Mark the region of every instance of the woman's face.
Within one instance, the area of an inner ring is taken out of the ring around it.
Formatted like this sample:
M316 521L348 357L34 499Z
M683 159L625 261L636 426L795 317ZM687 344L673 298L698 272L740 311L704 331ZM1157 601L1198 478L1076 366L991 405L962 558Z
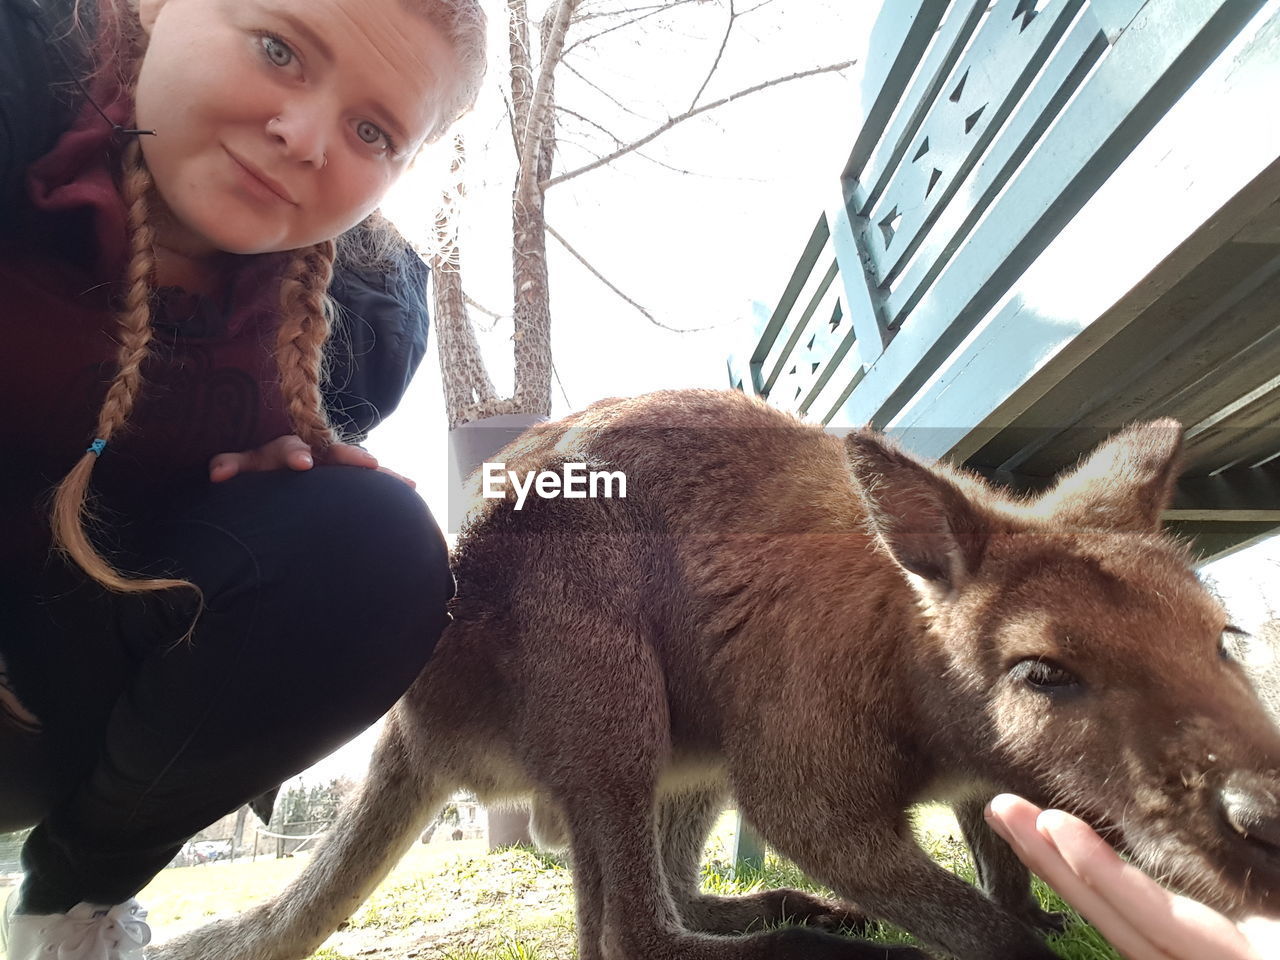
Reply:
M171 217L160 227L160 242L192 258L220 251L247 254L293 249L335 237L367 216L401 174L435 122L442 96L456 79L456 59L443 34L421 16L404 9L401 0L140 0L141 21L150 38L136 90L137 126L157 133L140 138L146 162Z

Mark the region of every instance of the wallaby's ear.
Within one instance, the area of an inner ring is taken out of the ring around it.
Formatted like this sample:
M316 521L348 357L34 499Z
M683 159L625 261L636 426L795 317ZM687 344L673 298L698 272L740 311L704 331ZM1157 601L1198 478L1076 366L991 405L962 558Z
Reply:
M899 565L938 588L953 590L979 567L990 531L989 521L953 482L911 457L895 444L869 429L849 433L844 443L853 476L859 485L873 528Z
M1181 426L1176 420L1165 418L1127 427L1100 446L1077 469L1062 477L1040 502L1056 521L1074 527L1150 533L1159 529L1161 515L1171 502L1180 468Z

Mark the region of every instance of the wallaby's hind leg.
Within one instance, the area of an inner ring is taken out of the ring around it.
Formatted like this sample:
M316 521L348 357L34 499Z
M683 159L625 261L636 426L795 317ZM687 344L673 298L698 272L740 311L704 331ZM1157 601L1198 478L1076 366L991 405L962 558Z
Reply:
M667 795L659 805L659 833L668 887L686 927L693 930L724 934L754 932L782 922L800 923L828 930L859 929L865 925L867 918L847 905L790 888L775 888L738 896L720 896L702 893L700 889L700 866L706 840L724 805L727 791L713 786Z
M650 647L638 638L619 639L594 647L594 670L581 671L580 652L569 645L551 646L540 659L527 663L530 690L563 688L563 677L574 676L573 698L531 698L525 705L524 738L530 770L565 812L575 869L589 890L599 876L600 925L580 929L580 957L605 960L924 960L924 953L908 948L883 947L803 928L789 928L741 938L716 937L686 930L668 892L657 841L655 794L660 766L671 748L663 677ZM611 625L580 620L557 635L596 629L601 636ZM542 621L538 629L552 630L556 624Z
M310 863L298 877L277 896L235 918L210 924L147 951L148 960L298 960L308 956L361 904L413 843L428 818L443 803L454 784L439 782L414 762L405 718L399 715L404 700L391 713L374 753L366 781L352 803L347 803Z
M580 845L571 845L571 851L578 944L578 960L604 960L603 943L603 930L604 908L600 858L592 855Z
M1030 872L1005 841L992 831L984 820L985 799L969 799L954 805L953 810L974 860L979 887L994 901L1035 929L1047 933L1057 933L1065 929L1068 917L1064 914L1047 912L1042 909L1031 890Z

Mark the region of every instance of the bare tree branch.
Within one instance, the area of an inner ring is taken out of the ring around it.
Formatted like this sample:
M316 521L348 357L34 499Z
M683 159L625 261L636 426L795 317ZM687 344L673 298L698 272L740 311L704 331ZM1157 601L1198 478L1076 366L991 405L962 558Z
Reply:
M683 333L700 332L717 328L719 325L694 328L678 328L672 327L657 320L652 313L625 294L588 261L557 231L547 222L545 226L548 233L555 239L594 276L612 291L638 311L656 326L672 332Z
M648 11L622 23L614 25L590 35L577 40L565 48L563 55L567 57L575 48L585 45L600 37L643 21L648 18L689 2L698 2L698 0L673 0L672 3L650 8L643 7L627 10L590 15L596 17L622 15L633 12Z
M834 72L851 67L857 61L845 61L838 63L802 71L760 83L672 118L642 138L620 148L604 158L563 174L551 178L541 184L543 190L603 166L645 145L681 123L693 117L771 87L796 80L825 73Z
M674 0L668 3L651 4L585 13L575 16L575 23L610 17L622 16L647 11L660 12L685 2L692 2L692 0Z
M505 88L502 88L502 96L512 140L513 148L518 154L520 146L519 138L517 130L514 108L510 97L509 97Z
M645 152L637 150L635 155L667 170L681 175L732 182L747 182L762 183L766 181L762 178L734 176L726 176L719 174L705 173L675 166L658 159Z
M607 128L595 121L571 109L558 104L556 108L557 111L585 123L608 136L618 145L624 144L623 140Z
M729 18L721 44L713 63L705 79L690 103L688 109L692 111L696 106L698 101L718 68L725 50L737 16L733 0L728 0L729 12Z
M501 314L487 308L475 300L468 294L464 292L463 297L464 303L481 313L493 319L493 323L487 327L482 328L487 333L493 331L501 320L511 318L509 314Z
M526 0L507 0L508 12L508 37L511 93L510 100L513 110L514 135L517 158L521 156L521 131L528 128L533 89L533 72L528 33L528 13Z
M750 182L764 182L763 178L752 178L735 176L731 177L718 174L710 174L679 167L658 159L647 153L638 150L636 155L649 162L675 173L690 176L727 181ZM568 108L557 105L556 110L561 112L593 127L611 138L615 144L621 146L625 141L600 124Z
M563 383L559 375L553 359L552 360L552 372L556 382L559 386L566 405L569 409L573 410L573 404L569 399Z
M564 151L561 148L566 146L580 150L587 156L599 159L604 155L582 142L559 133L556 139L556 150L563 156Z
M542 146L543 136L550 119L551 88L553 72L561 59L566 31L577 0L561 0L551 23L550 34L542 38L541 62L533 92L520 147L520 167L516 188L518 193L525 193L537 183L537 155Z
M641 119L648 119L623 103L578 71L573 65L562 59L561 65L626 113Z
M753 6L741 12L738 16L745 16L750 14L763 7L775 2L775 0L761 0Z

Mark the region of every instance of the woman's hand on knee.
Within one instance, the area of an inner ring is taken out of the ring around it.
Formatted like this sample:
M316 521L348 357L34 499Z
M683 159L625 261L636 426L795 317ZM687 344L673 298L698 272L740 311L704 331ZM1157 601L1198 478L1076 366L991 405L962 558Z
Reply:
M311 448L297 435L284 435L253 450L223 453L214 456L209 462L209 477L211 482L218 483L227 481L241 473L274 471L287 469L302 471L311 469L315 462ZM359 446L336 442L327 449L323 464L365 467L390 475L416 489L416 483L379 464L374 456Z

